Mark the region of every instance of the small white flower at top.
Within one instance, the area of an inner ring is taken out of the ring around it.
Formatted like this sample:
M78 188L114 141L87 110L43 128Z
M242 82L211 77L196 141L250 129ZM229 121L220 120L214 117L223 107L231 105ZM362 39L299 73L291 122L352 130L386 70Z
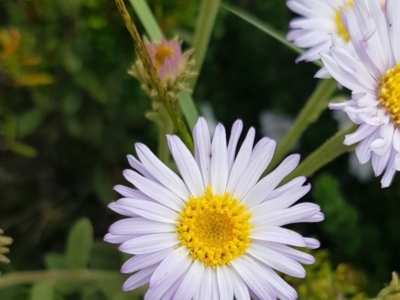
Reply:
M293 19L289 24L290 30L287 35L287 40L292 41L294 45L303 48L308 48L308 50L297 58L296 62L304 60L308 62L321 59L319 53L328 50L331 45L331 36L337 39L338 44L346 47L351 53L353 51L349 36L341 20L341 11L346 11L351 10L354 5L352 0L289 0L287 3L288 8L300 16Z
M351 145L358 143L355 151L361 164L371 161L375 176L383 175L381 182L382 187L388 187L391 183L396 171L400 170L400 45L399 41L400 27L400 0L387 0L383 8L379 0L354 0L354 8L342 16L346 30L354 47L355 56L351 56L340 45L335 43L328 52L320 54L326 70L341 84L352 91L351 100L339 103L331 103L329 108L344 111L352 122L360 126L353 134L347 135L344 144Z
M324 218L318 205L308 202L292 205L310 190L310 184L304 184L307 178L299 177L279 187L280 181L295 169L299 161L299 155L290 155L273 171L263 178L259 179L273 157L276 142L264 137L254 146L255 131L252 127L238 150L238 142L243 126L241 121L235 121L228 142L224 126L219 123L211 140L206 120L200 117L193 131L195 152L194 157L177 136L168 136L169 149L181 176L168 169L144 144L136 144L136 150L139 160L130 155L128 159L133 170L124 170L123 175L137 188L131 188L119 185L114 188L124 197L109 205L110 209L128 217L113 224L104 239L109 242L120 244L120 251L133 255L121 268L122 273L134 273L126 281L122 289L131 290L148 283L149 287L144 299L177 299L181 300L200 299L226 300L239 299L297 299L297 293L274 270L297 277L305 277L306 273L301 264L311 264L315 261L312 256L297 249L301 247L313 249L319 247L319 241L301 235L281 226L301 222L319 222Z

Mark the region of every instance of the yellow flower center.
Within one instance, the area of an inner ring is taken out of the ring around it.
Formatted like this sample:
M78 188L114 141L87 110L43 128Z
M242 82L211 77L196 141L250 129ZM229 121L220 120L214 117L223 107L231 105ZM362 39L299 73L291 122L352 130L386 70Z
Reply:
M176 56L175 50L171 47L167 45L163 44L161 44L157 47L155 57L155 65L157 69L162 66L165 60Z
M342 6L338 8L335 14L335 21L337 29L338 34L347 42L351 41L350 40L350 38L342 22L341 17L341 9L345 12L347 7L353 8L354 6L354 5L353 1L349 1L346 6Z
M222 196L213 195L210 187L207 187L205 194L201 197L197 198L191 197L187 203L185 209L181 212L176 232L178 233L181 244L187 246L190 250L191 258L203 261L205 265L212 267L229 263L233 259L245 253L250 243L250 231L251 225L249 221L252 215L246 206L240 203L236 198L231 199L229 193Z
M400 62L395 67L387 71L384 76L381 77L379 87L377 93L379 100L380 107L386 110L395 126L400 127Z

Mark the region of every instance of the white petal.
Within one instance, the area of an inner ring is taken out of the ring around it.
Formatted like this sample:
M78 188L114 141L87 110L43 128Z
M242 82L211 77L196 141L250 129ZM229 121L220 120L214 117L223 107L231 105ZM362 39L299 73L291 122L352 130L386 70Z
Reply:
M394 162L398 156L398 154L394 151L392 151L391 156L389 160L388 166L381 180L381 187L384 188L389 187L393 179L396 172L396 170L394 167L393 168Z
M361 124L355 132L351 134L345 136L345 140L344 140L343 144L347 145L351 145L360 141L371 135L376 129L376 127L368 125L369 124Z
M212 277L211 284L211 297L210 299L220 300L224 300L225 299L220 299L220 296L218 283L217 274L216 270L213 269L211 273L211 279Z
M235 269L231 266L227 266L228 270L230 274L230 278L232 281L232 286L234 291L234 295L236 300L250 300L250 297L248 288ZM207 298L198 298L201 299L209 299Z
M261 280L263 272L260 266L255 262L251 259L247 259L245 254L244 256L235 258L231 263L241 278L246 284L255 294L259 298L267 300L269 299L276 300L276 296L274 292L267 281L263 281Z
M250 191L243 200L243 203L250 207L254 207L266 199L275 188L282 180L285 177L294 170L294 169L298 164L300 157L299 155L292 155L287 158L273 171L258 182Z
M295 188L291 189L287 194L280 195L279 197L265 201L255 207L251 208L251 212L253 215L253 221L257 222L257 219L264 218L262 217L270 212L284 209L290 206L295 202L305 195L311 189L311 185L309 183L308 185Z
M304 238L304 239L306 243L306 247L310 249L316 249L320 247L320 242L317 240L313 238Z
M110 233L118 234L133 235L139 235L155 233L166 232L173 232L176 228L176 224L157 222L147 219L138 217L136 218L131 218L120 220L111 225L109 229Z
M228 271L225 266L226 265L221 265L216 268L217 273L218 287L220 295L220 299L233 299L234 294L233 293L233 289L231 280L230 275Z
M181 246L170 254L163 260L154 273L150 281L150 287L155 286L170 277L177 272L181 272L183 275L190 266L192 260L188 257L189 253L189 249L185 246Z
M132 273L145 268L157 264L165 258L173 251L174 251L174 248L170 247L172 248L167 248L160 251L154 252L153 253L136 255L132 257L125 262L121 268L121 273Z
M194 297L194 299L198 300L205 299L213 299L211 298L212 284L212 276L211 272L215 272L216 271L208 267L206 267L205 269L204 267L203 277L199 287Z
M211 146L210 135L207 124L204 118L200 117L194 129L194 133L195 141L194 139L195 147L195 159L199 167L202 174L204 185L207 186L211 184L211 157L212 151Z
M313 264L315 261L314 257L307 253L298 250L286 245L278 243L261 241L260 244L264 246L276 251L292 259L297 261L302 264Z
M151 266L149 267L141 270L136 273L128 278L123 285L122 290L125 291L132 290L137 288L149 282L150 279L152 274L156 268L158 266Z
M141 174L145 177L152 180L157 181L157 179L149 172L145 166L132 155L127 155L128 161L131 167L135 170Z
M202 280L204 269L204 264L198 260L194 260L191 266L188 271L184 276L182 281L179 287L174 296L174 299L181 300L191 300L199 288L200 284Z
M304 278L306 274L305 270L300 263L274 250L252 243L248 249L248 253L257 259L269 266L279 271L294 277Z
M248 164L250 160L254 141L255 133L254 128L250 128L242 145L241 146L229 176L227 187L227 191L232 192L236 187L237 183L241 177Z
M397 127L394 132L393 137L393 148L398 152L400 152L400 128Z
M131 211L136 214L145 218L155 221L160 222L171 223L175 224L179 217L178 213L168 208L157 203L150 202L145 200L132 199L126 198L121 198L116 203L124 207L124 209Z
M301 247L305 247L306 245L305 239L299 234L291 230L279 227L267 226L259 226L251 230L250 237L252 239L268 241L273 242L281 243L289 245Z
M275 149L276 143L275 141L266 138L262 138L259 142L255 147L252 154L251 159L247 167L244 171L242 176L237 184L236 188L232 194L239 199L244 199L248 192L253 188L263 172L264 172L271 160Z
M392 51L395 58L396 62L400 62L400 41L398 37L400 30L400 19L398 13L400 10L400 5L399 1L386 1L386 10L387 30L389 35Z
M171 208L177 211L181 211L184 207L184 203L182 199L165 187L158 183L141 176L137 173L131 170L124 170L123 174L125 178L133 184L140 190L144 193L158 202Z
M228 177L228 161L226 139L226 135L224 125L218 124L216 128L212 143L211 171L211 186L214 194L219 195L225 194Z
M183 143L177 136L168 136L168 141L170 149L172 155L180 173L181 173L182 177L190 191L191 194L196 197L199 197L203 195L205 189L200 171L193 157L190 152ZM185 199L189 199L188 195Z
M118 213L119 214L130 217L135 217L139 216L139 215L128 208L122 205L115 203L117 202L113 202L109 204L108 207L109 208L114 211Z
M282 300L293 300L297 299L297 292L287 283L270 268L268 266L262 265L261 266L262 268L266 274L269 282L271 286L274 290L278 298Z
M294 179L282 186L276 189L269 194L270 195L266 197L265 201L270 201L268 200L274 199L283 195L290 194L291 194L292 190L302 186L305 181L306 181L306 177L302 176L301 176Z
M179 241L175 233L163 233L161 234L155 234L144 236L137 237L129 240L120 245L119 250L126 253L131 254L143 254L150 253L162 250L177 245Z
M135 145L137 154L141 161L149 171L161 184L181 198L184 199L189 199L190 193L181 178L180 178L163 163L143 144L138 143Z
M138 236L136 235L120 235L109 233L107 233L104 238L104 241L115 244L118 244L123 243L127 241L136 237Z
M141 199L155 201L149 197L142 192L136 189L134 189L121 185L117 185L115 186L114 187L115 192L116 191L124 197L128 198Z
M144 300L157 300L164 299L168 300L173 299L173 297L180 285L183 279L183 275L187 270L190 265L191 264L185 265L183 269L179 269L170 276L163 281L159 284L154 286L150 284L150 287L145 295Z
M383 156L380 156L374 153L373 152L371 161L373 170L376 177L382 174L382 173L385 169L386 168L390 157L391 151L389 150L385 152Z
M242 120L238 120L233 124L229 141L227 150L228 156L228 162L229 172L231 171L233 166L238 140L240 136L243 126Z
M315 215L320 211L320 207L318 205L311 203L302 203L292 207L284 209L269 212L257 218L252 219L252 223L256 226L281 226L289 224L302 222L309 219Z

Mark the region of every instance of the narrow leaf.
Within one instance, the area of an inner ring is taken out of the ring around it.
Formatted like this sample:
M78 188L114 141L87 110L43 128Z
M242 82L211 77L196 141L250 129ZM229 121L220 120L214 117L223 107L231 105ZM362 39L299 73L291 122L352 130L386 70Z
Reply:
M196 123L199 116L197 109L192 98L191 94L186 91L182 91L177 95L178 101L186 120L190 130L193 130L193 128Z
M286 40L283 33L280 32L268 24L262 21L256 17L245 11L233 5L228 4L224 3L220 6L233 14L264 32L284 45L295 52L301 54L305 51L304 50L294 45ZM319 61L314 61L313 63L322 68L322 63Z
M195 64L194 71L199 74L201 70L203 63L208 47L209 42L214 25L217 15L221 0L203 0L201 4L200 11L196 23L196 27L193 42L193 46L195 50L194 54ZM192 79L190 88L194 90L198 76L197 76Z
M129 0L139 18L147 33L151 41L160 41L163 36L163 35L154 16L151 11L146 1L144 0Z

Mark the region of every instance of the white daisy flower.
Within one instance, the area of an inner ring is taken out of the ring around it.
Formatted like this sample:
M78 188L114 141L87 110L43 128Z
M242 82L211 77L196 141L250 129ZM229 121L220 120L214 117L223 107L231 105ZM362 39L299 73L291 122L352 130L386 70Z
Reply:
M363 164L371 160L375 176L383 175L381 182L382 187L389 187L396 171L400 169L400 45L399 41L400 27L400 1L387 0L383 10L379 1L373 0L354 0L354 9L348 11L342 17L346 29L354 46L356 56L350 56L341 46L333 45L328 53L321 54L322 61L329 72L338 82L352 91L351 100L340 103L330 103L329 108L345 111L353 123L360 125L354 133L346 136L344 144L349 145L357 143L356 152L359 162Z
M323 1L319 0L289 0L286 4L290 10L299 15L290 22L289 26L291 29L288 33L286 38L295 45L302 48L308 48L308 50L296 59L296 63L303 60L308 62L321 59L319 53L328 50L331 45L331 41L330 34L334 36L341 45L346 47L351 52L353 51L348 34L342 23L340 12L350 10L353 5L353 0L327 0Z
M280 226L300 222L318 222L324 219L318 205L310 203L293 204L311 189L304 176L297 178L278 188L278 184L296 167L299 161L299 155L288 156L273 172L260 180L261 175L273 156L275 141L263 137L253 148L255 130L251 127L236 156L237 145L242 129L242 121L235 121L228 144L224 126L218 123L212 140L205 120L200 118L194 129L195 157L177 136L168 136L169 147L181 177L177 175L166 166L143 144L135 144L138 160L133 156L127 156L133 170L125 170L123 174L137 189L120 186L114 187L124 198L110 204L111 209L128 217L113 224L104 239L109 242L121 244L119 248L123 252L135 255L122 266L122 273L135 273L124 283L123 290L131 290L148 283L149 288L144 299L211 299L215 300L248 299L297 299L297 292L273 271L275 270L297 277L305 277L305 271L301 264L312 264L315 258L292 247L306 247L312 249L319 247L319 242L312 238L305 238L293 231Z

